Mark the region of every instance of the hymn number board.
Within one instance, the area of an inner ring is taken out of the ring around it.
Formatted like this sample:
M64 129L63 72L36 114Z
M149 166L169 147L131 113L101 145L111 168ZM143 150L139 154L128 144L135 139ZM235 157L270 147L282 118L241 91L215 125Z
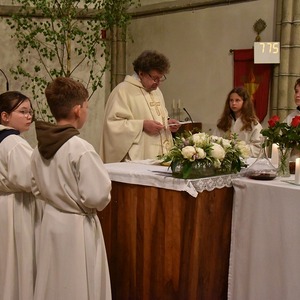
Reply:
M255 42L254 45L254 63L257 64L279 64L280 62L280 43L278 42Z

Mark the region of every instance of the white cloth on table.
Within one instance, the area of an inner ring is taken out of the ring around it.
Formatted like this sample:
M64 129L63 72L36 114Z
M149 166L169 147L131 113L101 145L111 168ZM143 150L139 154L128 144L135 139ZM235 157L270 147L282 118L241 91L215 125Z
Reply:
M234 192L231 249L228 288L228 300L240 299L247 300L264 300L268 299L277 300L294 300L299 299L300 291L299 279L300 269L300 220L299 216L300 206L299 196L300 186L293 185L282 181L283 177L270 181L262 181L245 178L238 178L233 180ZM286 180L294 180L293 175Z
M231 187L232 185L232 179L238 176L238 174L232 174L196 179L181 179L172 177L172 173L170 167L153 164L154 160L145 160L145 162L141 161L135 161L104 164L109 174L112 181L141 185L150 186L161 188L188 192L192 197L197 197L198 193L205 191L203 190L211 191L216 188Z

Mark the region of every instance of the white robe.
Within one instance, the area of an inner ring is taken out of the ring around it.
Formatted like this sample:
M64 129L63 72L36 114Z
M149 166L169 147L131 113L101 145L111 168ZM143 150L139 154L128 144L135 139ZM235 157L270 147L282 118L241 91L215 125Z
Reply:
M101 135L100 155L105 163L115 162L119 162L125 159L132 160L155 159L160 155L167 152L172 145L172 136L167 124L168 116L163 96L159 88L149 93L145 90L140 81L133 76L127 75L124 81L115 88L110 95L107 103L104 116L103 131ZM152 136L143 131L143 120L155 120L166 126L165 129L161 130L160 135Z
M38 225L38 218L41 216L36 213L37 208L35 199L31 192L31 184L30 157L32 153L32 148L21 136L12 134L5 138L0 144L0 299L25 300L29 300L33 299L33 295L35 272L35 231ZM5 127L1 126L0 130Z
M229 138L230 134L236 133L238 135L238 139L244 141L245 141L249 148L251 157L258 157L261 147L261 140L262 134L260 133L262 129L262 127L260 123L256 124L257 125L252 124L252 129L251 131L245 130L241 130L243 124L240 118L237 118L236 121L232 121L232 123L231 128L229 132L225 132L217 128L214 133L215 135L220 136L225 138Z
M300 116L300 111L297 109L294 110L285 118L283 122L285 122L289 125L291 124L292 120L295 116Z
M285 122L289 125L291 124L292 120L295 116L300 116L300 111L297 109L294 110L285 118L283 122ZM300 149L298 149L294 148L292 151L290 159L291 161L295 161L295 159L300 157Z
M52 159L44 160L36 147L32 155L33 189L34 194L39 196L39 192L46 203L41 228L39 251L37 258L37 275L34 299L39 300L111 300L111 292L109 272L104 241L101 226L95 211L104 209L110 200L111 182L108 174L99 156L90 144L77 136L73 136L61 146Z

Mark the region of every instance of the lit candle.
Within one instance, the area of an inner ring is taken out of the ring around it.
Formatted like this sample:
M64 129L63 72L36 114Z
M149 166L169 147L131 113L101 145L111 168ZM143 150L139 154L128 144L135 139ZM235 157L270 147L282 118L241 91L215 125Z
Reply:
M277 167L278 165L278 145L274 143L275 144L272 144L271 160L271 162L273 165Z
M300 158L296 158L295 163L295 182L296 184L300 184Z

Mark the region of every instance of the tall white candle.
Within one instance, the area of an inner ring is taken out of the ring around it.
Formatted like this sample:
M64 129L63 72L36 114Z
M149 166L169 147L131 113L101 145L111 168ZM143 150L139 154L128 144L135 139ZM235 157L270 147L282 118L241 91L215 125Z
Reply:
M181 109L181 100L179 99L177 103L177 108L180 109Z
M300 158L296 158L295 163L295 182L296 184L300 184Z
M271 162L276 168L278 165L278 145L276 144L272 144L271 160Z

